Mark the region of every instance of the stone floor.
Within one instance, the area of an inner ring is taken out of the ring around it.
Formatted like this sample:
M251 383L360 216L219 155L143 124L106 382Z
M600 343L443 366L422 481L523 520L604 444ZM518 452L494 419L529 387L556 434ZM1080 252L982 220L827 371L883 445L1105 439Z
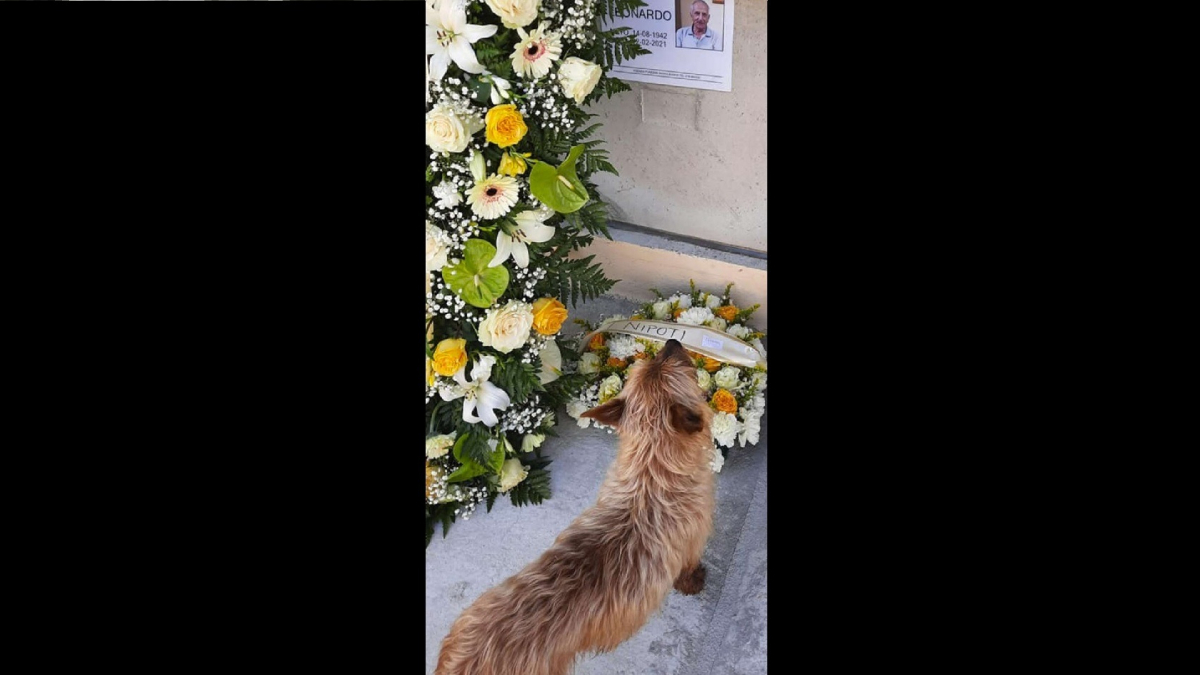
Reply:
M746 675L766 673L767 565L767 413L763 418L759 445L752 448L732 448L718 478L715 529L702 560L709 570L705 589L694 597L671 592L661 610L635 635L611 653L581 658L575 675ZM498 499L491 513L480 512L469 520L459 520L443 540L440 525L426 553L426 672L432 674L441 640L458 614L487 589L505 579L539 556L571 521L594 502L607 468L616 456L617 437L594 428L582 429L560 409L557 438L549 438L544 446L551 463L553 498L540 505L515 508L505 499ZM608 296L580 306L573 314L594 321L604 315L633 313L633 302Z

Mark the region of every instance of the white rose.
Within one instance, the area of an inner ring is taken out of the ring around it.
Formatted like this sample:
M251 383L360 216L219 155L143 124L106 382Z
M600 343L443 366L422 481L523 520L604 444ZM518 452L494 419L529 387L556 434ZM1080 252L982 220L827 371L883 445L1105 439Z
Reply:
M562 370L562 360L561 351L554 340L547 340L539 352L539 358L541 362L541 370L539 373L539 380L541 384L546 384L559 378Z
M710 388L712 384L711 376L704 368L697 368L697 383L701 389L707 392Z
M706 299L705 306L711 309L715 310L722 305L720 297L710 293Z
M723 318L714 316L713 318L706 322L705 326L706 325L718 330L724 331L727 326L727 322Z
M479 340L485 346L491 347L502 353L508 353L526 344L533 324L532 305L516 300L511 300L503 309L488 309L485 319L479 324L478 331Z
M537 16L539 0L486 0L486 4L501 20L504 26L508 28L516 28L526 26L534 20Z
M444 456L454 444L456 439L456 433L445 435L438 435L430 437L426 439L426 454L428 459L435 459Z
M509 458L504 463L501 469L499 480L499 491L506 493L526 478L528 474L528 467L522 465L518 459L514 458Z
M717 371L714 377L714 381L718 387L728 390L732 390L738 385L739 377L739 372L737 368L730 366L726 366Z
M659 320L667 319L671 313L671 304L669 300L666 300L653 303L652 310L654 319Z
M599 393L599 400L601 405L619 394L622 388L623 384L619 375L613 374L601 382Z
M566 95L573 98L577 104L581 104L586 97L593 91L601 76L602 72L601 67L594 63L575 57L568 57L563 62L558 71L561 88Z
M676 319L677 323L692 325L702 325L713 318L713 314L710 309L703 307L697 307L688 309L681 313L680 316Z
M762 413L758 411L744 410L745 411L738 411L743 420L743 429L738 436L739 447L744 447L748 444L753 445L758 443L761 427L760 422Z
M741 424L734 415L724 412L718 412L713 417L711 427L713 437L717 444L727 447L732 447L741 428Z
M589 428L592 419L580 416L589 409L588 405L583 401L578 399L573 399L566 404L566 411L570 417L577 420L578 426L582 428Z
M713 457L710 463L711 470L715 473L719 473L724 463L724 457L715 444L712 449L713 451Z
M436 152L446 152L459 153L466 149L473 134L486 126L483 120L475 115L460 116L448 105L438 104L426 114L426 144Z
M426 268L427 272L439 271L445 266L449 249L448 238L443 230L427 220L426 225Z
M725 332L739 339L743 339L752 331L744 325L736 324L726 327Z
M582 355L579 364L578 372L582 374L592 374L598 372L600 365L600 361L598 355L592 352L589 352Z
M529 453L541 446L546 437L544 434L527 434L523 437L521 449L522 453Z

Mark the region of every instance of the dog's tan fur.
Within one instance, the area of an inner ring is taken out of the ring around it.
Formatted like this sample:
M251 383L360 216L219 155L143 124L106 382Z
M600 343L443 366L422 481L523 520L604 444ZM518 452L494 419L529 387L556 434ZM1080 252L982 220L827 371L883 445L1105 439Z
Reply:
M654 360L641 361L631 367L624 389L616 398L584 414L617 428L620 433L618 456L610 468L596 503L576 518L545 553L516 574L483 594L458 617L442 644L435 675L564 675L572 670L577 653L610 651L639 630L663 601L673 585L687 595L702 590L705 574L700 558L712 528L714 501L710 430L711 412L696 381L695 367L678 342L671 339Z

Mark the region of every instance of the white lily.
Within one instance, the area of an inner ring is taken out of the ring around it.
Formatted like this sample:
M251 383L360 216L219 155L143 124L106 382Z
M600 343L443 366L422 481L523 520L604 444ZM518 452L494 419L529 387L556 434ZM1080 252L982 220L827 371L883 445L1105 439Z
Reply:
M554 211L543 205L535 210L522 212L513 217L517 224L510 233L502 230L498 233L496 245L497 253L489 263L489 267L499 266L511 256L519 267L527 269L529 262L529 255L527 243L543 243L550 240L555 235L555 228L542 223L554 215Z
M464 421L472 424L482 421L487 427L493 427L499 422L493 410L505 410L511 403L509 396L504 390L489 382L492 367L495 362L495 356L485 355L474 361L469 383L465 378L465 365L452 377L457 384L443 386L439 391L442 400L449 401L465 397L462 415Z
M426 54L433 55L430 64L431 74L434 80L440 81L448 69L451 60L466 72L476 74L484 72L484 68L477 60L471 44L483 38L492 36L499 28L494 25L486 26L467 24L465 6L462 0L429 0L426 7L427 26L426 31Z

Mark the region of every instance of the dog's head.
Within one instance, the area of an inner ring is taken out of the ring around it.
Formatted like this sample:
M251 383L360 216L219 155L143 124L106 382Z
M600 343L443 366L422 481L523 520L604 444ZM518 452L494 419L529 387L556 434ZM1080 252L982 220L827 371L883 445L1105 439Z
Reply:
M706 402L706 397L697 382L696 366L679 341L672 339L658 353L655 358L639 361L630 367L623 389L618 396L582 414L619 430L635 429L643 431L686 436L701 434L707 439L712 413Z

